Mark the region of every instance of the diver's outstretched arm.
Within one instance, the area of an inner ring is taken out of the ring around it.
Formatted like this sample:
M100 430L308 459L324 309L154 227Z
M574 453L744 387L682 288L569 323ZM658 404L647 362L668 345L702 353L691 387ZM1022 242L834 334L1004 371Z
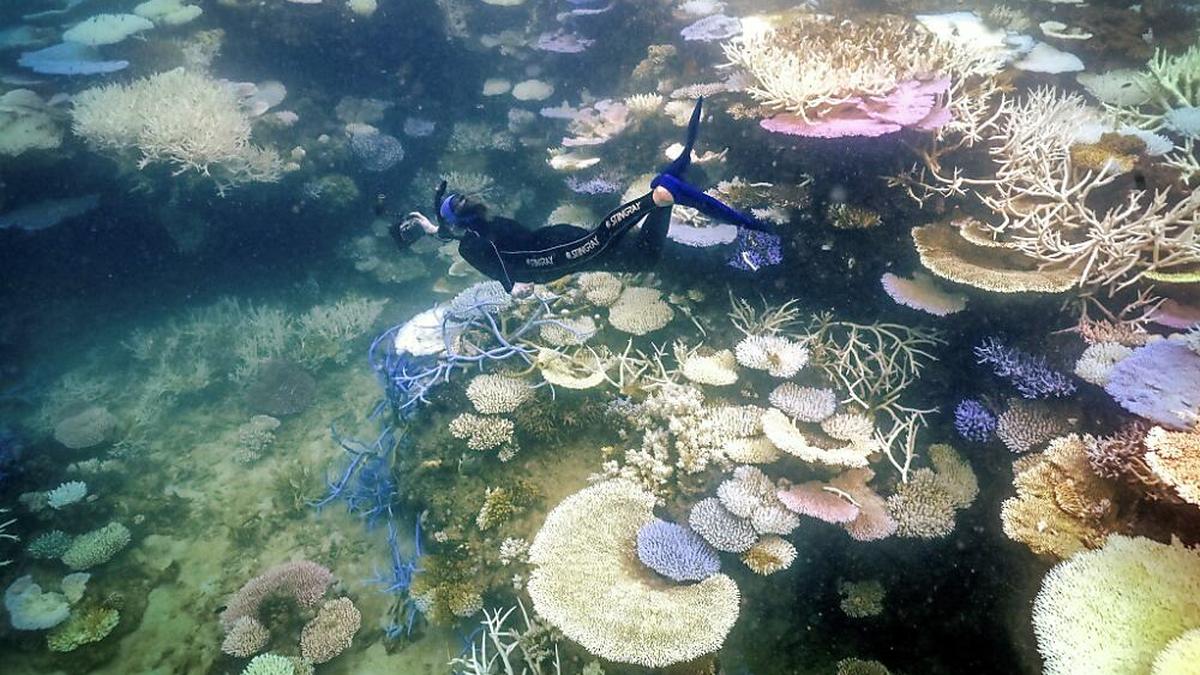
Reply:
M407 214L401 223L412 223L421 228L426 234L433 235L438 235L438 226L422 213L414 211Z

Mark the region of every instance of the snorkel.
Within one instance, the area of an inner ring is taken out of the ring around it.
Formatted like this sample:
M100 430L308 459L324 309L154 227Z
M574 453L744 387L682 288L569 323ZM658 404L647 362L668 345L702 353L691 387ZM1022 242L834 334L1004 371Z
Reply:
M465 201L464 197L457 193L446 194L447 186L446 181L441 181L434 195L434 208L438 223L438 237L443 240L460 239L464 236L464 226L461 218L457 211Z

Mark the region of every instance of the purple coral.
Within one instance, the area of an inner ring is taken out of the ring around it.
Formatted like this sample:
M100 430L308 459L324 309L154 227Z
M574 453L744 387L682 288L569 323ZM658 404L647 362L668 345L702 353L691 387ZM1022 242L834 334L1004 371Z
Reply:
M995 337L988 337L973 349L978 364L990 365L994 374L1007 380L1024 399L1039 399L1071 396L1076 390L1076 386L1072 380L1062 373L1051 368L1044 357L1032 355L1004 344Z
M974 399L963 399L956 407L954 413L954 426L959 435L966 440L979 443L987 442L995 432L997 424L997 419L994 413L978 400Z
M584 38L576 34L560 30L554 33L549 32L541 34L534 45L536 49L547 52L573 54L583 52L596 41Z
M322 599L328 586L333 582L333 575L327 568L309 561L295 561L277 565L244 584L241 589L230 598L226 608L220 615L220 621L225 630L229 631L243 618L256 619L261 605L268 598L274 596L289 597L305 608L315 608Z
M1160 340L1139 348L1112 368L1105 389L1112 398L1126 410L1170 429L1189 430L1200 415L1200 356L1178 341Z
M742 32L742 27L739 19L720 14L716 14L702 18L686 27L681 31L681 35L685 40L708 42L722 40L735 36Z
M735 249L727 261L728 266L745 271L757 271L763 267L776 265L783 261L781 238L774 234L741 228L735 243Z
M612 178L608 176L603 175L584 180L575 176L568 177L566 180L567 187L572 191L578 194L596 195L599 194L613 194L621 191L621 186Z
M388 170L403 160L405 155L401 142L393 136L377 131L371 132L355 133L350 136L349 145L351 151L367 171L380 172Z
M700 581L718 572L721 567L717 552L698 535L690 529L657 518L640 528L637 539L637 552L640 560L656 572L677 582Z

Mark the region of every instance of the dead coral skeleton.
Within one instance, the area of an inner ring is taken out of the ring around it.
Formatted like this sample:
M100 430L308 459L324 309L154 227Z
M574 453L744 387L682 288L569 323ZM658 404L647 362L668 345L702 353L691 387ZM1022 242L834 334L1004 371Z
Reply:
M1155 190L1128 188L1118 180L1125 174L1115 161L1095 170L1076 167L1070 149L1080 138L1080 130L1105 124L1098 112L1084 105L1083 98L1042 87L1021 98L1003 98L994 115L984 126L988 150L994 169L989 175L969 176L958 166L946 173L935 158L926 157L925 166L890 182L908 188L910 195L921 204L932 195L959 200L992 213L984 227L995 241L1036 261L1042 269L1068 270L1077 277L1079 287L1106 286L1119 290L1137 282L1149 274L1200 264L1200 241L1194 236L1200 224L1200 191L1188 191L1180 195L1168 187ZM1190 154L1173 159L1185 169Z

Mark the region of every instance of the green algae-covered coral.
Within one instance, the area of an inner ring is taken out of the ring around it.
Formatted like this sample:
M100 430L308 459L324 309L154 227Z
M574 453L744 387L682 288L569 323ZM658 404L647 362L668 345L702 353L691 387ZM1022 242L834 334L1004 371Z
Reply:
M482 608L482 588L477 578L477 570L467 561L444 555L427 555L422 560L423 571L415 578L410 590L410 594L417 606L432 623L449 624L457 617L470 617Z
M131 536L129 530L122 524L114 521L103 527L80 535L73 540L70 546L62 555L62 561L73 570L84 570L107 562L130 543Z
M89 609L73 612L67 621L47 633L47 644L52 651L64 653L72 651L83 645L98 642L110 634L119 622L119 612L115 609L103 607L94 607Z
M38 559L54 559L59 558L71 547L72 537L64 532L56 529L39 534L31 540L26 549L29 556Z
M532 503L537 497L537 491L525 481L518 481L513 487L490 487L486 489L483 503L475 521L481 531L486 531L500 525L509 520Z
M296 671L293 661L286 657L268 653L259 655L253 658L240 675L293 675Z

